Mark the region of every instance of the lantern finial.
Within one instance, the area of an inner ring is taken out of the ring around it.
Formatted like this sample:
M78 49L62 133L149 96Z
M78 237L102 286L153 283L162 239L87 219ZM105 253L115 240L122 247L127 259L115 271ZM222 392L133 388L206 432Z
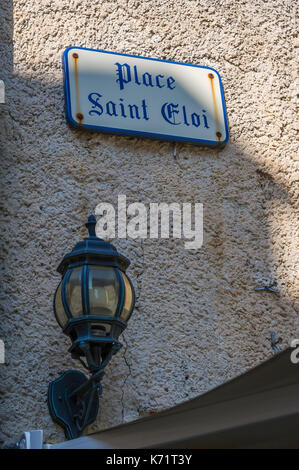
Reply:
M95 227L96 225L96 219L94 215L90 215L88 219L88 222L84 225L87 227L89 234L90 237L96 237Z

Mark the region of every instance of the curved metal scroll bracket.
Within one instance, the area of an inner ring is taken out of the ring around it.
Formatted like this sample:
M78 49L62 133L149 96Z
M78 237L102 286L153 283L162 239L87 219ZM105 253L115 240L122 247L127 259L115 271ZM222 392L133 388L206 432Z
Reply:
M63 428L67 439L73 439L79 437L85 428L87 426L94 422L97 416L99 407L99 400L98 396L101 392L101 387L100 382L105 371L101 368L88 379L81 371L71 370L65 372L57 379L49 384L48 395L48 405L50 414L54 422Z

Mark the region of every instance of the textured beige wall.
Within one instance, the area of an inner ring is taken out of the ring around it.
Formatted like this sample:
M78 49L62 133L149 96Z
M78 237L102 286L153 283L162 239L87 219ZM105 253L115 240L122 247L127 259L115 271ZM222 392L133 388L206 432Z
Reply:
M295 128L295 3L291 0L114 1L66 0L14 0L1 1L1 60L0 78L6 82L6 105L0 105L2 155L1 160L2 296L1 337L6 342L6 365L0 365L1 385L1 433L4 441L25 430L42 428L48 442L64 440L63 433L51 422L46 403L47 384L65 370L77 366L66 353L69 343L56 323L52 311L52 296L59 279L55 269L62 256L86 233L82 223L100 201L116 203L118 194L126 194L129 202L200 202L204 204L204 245L199 251L186 251L182 240L116 240L115 245L133 261L129 272L137 291L137 303L131 322L122 338L124 347L107 368L99 418L90 430L100 429L157 411L202 393L272 356L269 338L270 329L283 338L283 348L299 334L299 323L296 311L296 237L298 230L296 207L298 167L296 161ZM75 45L211 66L219 71L223 79L231 138L224 151L178 144L175 159L172 143L103 135L70 130L65 120L61 60L63 49ZM256 284L278 281L279 295L253 291Z

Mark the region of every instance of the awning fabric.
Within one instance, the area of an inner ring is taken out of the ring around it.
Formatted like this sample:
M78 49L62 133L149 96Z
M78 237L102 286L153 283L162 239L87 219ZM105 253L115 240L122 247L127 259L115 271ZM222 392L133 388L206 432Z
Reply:
M292 364L290 357L293 349L289 348L236 378L198 397L152 416L144 418L100 432L55 445L51 448L59 449L68 448L118 449L159 448L201 448L299 448L299 364Z

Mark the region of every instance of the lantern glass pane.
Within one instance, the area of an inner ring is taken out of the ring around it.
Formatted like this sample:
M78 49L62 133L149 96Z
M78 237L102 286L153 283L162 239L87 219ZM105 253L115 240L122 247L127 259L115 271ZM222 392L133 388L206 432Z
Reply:
M57 289L55 296L55 303L54 301L56 317L59 324L62 328L64 328L69 319L65 312L62 301L61 291L62 289L62 283L60 283Z
M73 317L79 317L83 315L82 302L81 284L81 280L82 266L73 269L70 276L67 281L66 286L66 300L70 311Z
M128 279L126 275L121 271L121 274L124 282L125 288L125 298L124 303L120 317L121 320L127 321L130 315L132 310L133 298L133 294L131 284Z
M89 266L89 279L88 286L90 315L101 315L114 316L118 305L119 288L119 284L115 270L111 267L95 266Z

